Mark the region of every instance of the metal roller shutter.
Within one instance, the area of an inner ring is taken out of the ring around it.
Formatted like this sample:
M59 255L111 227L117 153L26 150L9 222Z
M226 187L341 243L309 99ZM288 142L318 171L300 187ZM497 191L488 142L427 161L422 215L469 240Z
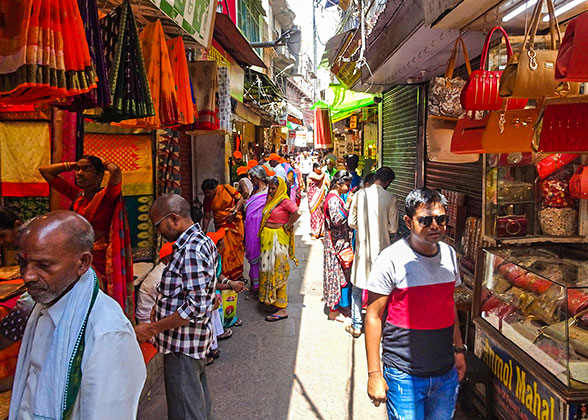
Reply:
M417 147L420 137L419 122L422 117L422 104L423 86L409 86L405 85L396 87L383 94L382 121L382 156L383 166L389 166L394 170L396 178L388 189L397 197L400 221L399 226L401 232L409 233L402 219L405 213L404 206L405 196L417 186L417 155Z

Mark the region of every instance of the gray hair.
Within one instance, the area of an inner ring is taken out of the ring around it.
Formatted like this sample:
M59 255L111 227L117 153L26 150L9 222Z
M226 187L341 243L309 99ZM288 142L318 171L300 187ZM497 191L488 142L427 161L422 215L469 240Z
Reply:
M268 176L266 171L260 164L249 169L248 174L249 175L253 177L257 178L264 182L268 183Z

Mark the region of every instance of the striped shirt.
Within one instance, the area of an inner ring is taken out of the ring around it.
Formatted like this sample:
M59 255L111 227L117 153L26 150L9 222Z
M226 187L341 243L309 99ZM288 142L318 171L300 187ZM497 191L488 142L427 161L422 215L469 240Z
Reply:
M160 320L177 312L183 319L190 320L189 324L173 329L164 331L156 336L155 345L162 354L178 352L197 359L204 359L209 351L212 340L212 330L210 319L214 301L218 252L212 240L205 235L199 224L195 224L180 235L173 247L172 259L163 272L161 282L158 288L158 296L155 316L156 320Z

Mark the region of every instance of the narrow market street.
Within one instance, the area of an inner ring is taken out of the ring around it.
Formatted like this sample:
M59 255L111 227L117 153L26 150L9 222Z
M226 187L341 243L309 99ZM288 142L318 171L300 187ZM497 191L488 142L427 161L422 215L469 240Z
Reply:
M303 213L296 226L296 255L300 262L298 267L291 266L289 281L289 318L275 323L264 322L265 311L255 300L246 300L246 293L239 296L237 312L245 325L233 329L234 333L230 339L220 342L221 357L206 369L212 395L215 419L279 420L294 419L316 420L369 419L386 419L385 406L373 407L366 393L367 370L363 337L355 340L345 331L342 323L327 320L326 309L322 300L323 247L321 241L312 240L309 235L309 215L307 202L304 198L300 207ZM163 377L154 384L148 397L144 397L139 410L138 420L163 420L167 418L164 396Z

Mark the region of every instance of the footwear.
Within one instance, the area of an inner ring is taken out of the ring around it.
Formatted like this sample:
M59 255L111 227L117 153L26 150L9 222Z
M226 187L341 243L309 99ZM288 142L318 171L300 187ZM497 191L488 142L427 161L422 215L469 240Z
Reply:
M207 355L206 360L206 366L208 366L214 363L214 358L212 357L208 357Z
M235 327L239 327L243 325L243 321L241 319L237 319L237 321L231 326Z
M341 313L334 319L338 322L344 323L349 322L350 318L350 317L344 315L344 314Z
M352 325L348 325L345 327L345 331L349 333L353 338L359 338L361 335L362 334L361 329L355 329Z
M274 314L271 314L265 317L265 321L270 322L275 322L283 319L287 319L288 317L288 315L282 316Z
M328 320L332 321L337 319L337 317L341 315L339 311L338 310L334 311L331 311L330 309L328 316Z
M212 350L208 353L207 357L212 357L210 358L216 359L220 357L220 349L216 348L218 349Z
M233 335L233 331L230 329L226 329L223 334L217 336L217 340L224 340L229 338Z

